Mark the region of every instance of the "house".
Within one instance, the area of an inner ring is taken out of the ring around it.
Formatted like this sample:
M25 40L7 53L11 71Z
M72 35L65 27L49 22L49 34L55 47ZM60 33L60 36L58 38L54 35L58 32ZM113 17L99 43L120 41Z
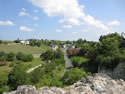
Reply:
M75 48L75 46L71 44L65 44L64 43L63 48Z
M23 44L28 44L31 43L27 40L21 40L20 43Z
M52 50L56 51L59 47L58 46L53 44L52 46Z

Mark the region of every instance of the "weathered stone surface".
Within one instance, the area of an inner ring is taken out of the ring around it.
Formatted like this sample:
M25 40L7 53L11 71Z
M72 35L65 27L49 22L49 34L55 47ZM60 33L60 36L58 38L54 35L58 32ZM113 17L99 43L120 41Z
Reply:
M103 73L99 73L97 74L96 74L92 76L90 76L86 78L84 78L80 81L79 81L68 87L63 88L49 87L51 88L47 87L43 87L36 90L35 87L31 86L32 85L26 86L27 85L21 86L19 86L16 91L11 92L7 93L2 93L5 94L125 94L125 81L121 79L119 80L115 80L110 77L107 75Z
M98 69L98 73L104 73L115 79L124 79L125 81L125 62L121 62L123 63L119 63L114 69L114 70L103 68L105 67L99 67Z

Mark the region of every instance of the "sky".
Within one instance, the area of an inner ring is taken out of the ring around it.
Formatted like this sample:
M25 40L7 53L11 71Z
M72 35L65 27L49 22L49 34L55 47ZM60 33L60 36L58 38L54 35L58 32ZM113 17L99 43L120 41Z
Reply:
M100 35L105 35L109 33L119 32L117 33L121 34L125 29L125 0L0 0L0 40L15 40L18 38L22 40L33 38L38 39L60 40L76 40L80 38L85 39L91 41L98 41Z

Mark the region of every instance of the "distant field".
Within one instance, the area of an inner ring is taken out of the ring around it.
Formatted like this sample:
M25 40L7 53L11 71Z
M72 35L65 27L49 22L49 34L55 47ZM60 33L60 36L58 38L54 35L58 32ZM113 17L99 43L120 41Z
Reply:
M0 44L0 51L3 51L7 53L10 52L14 52L15 53L22 52L27 54L31 53L29 54L39 54L46 51L46 50L50 49L50 47L43 45L40 47L33 47L28 45L20 44L13 44L9 45L5 44L1 45L3 44Z

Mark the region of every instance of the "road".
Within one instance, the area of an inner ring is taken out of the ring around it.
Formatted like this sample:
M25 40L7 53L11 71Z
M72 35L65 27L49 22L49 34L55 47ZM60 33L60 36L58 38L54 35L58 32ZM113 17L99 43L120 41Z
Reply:
M62 50L64 53L65 65L66 63L65 69L62 75L63 76L67 70L68 70L73 67L73 66L70 59L69 59L68 55L66 51L68 50L66 49L62 49Z
M42 64L39 65L31 68L26 72L29 73L30 73L39 67L43 66L42 65Z
M70 59L69 59L68 55L66 51L67 51L67 49L63 49L64 54L64 58L66 62L65 61L66 65L66 69L70 68L74 67L73 66Z

